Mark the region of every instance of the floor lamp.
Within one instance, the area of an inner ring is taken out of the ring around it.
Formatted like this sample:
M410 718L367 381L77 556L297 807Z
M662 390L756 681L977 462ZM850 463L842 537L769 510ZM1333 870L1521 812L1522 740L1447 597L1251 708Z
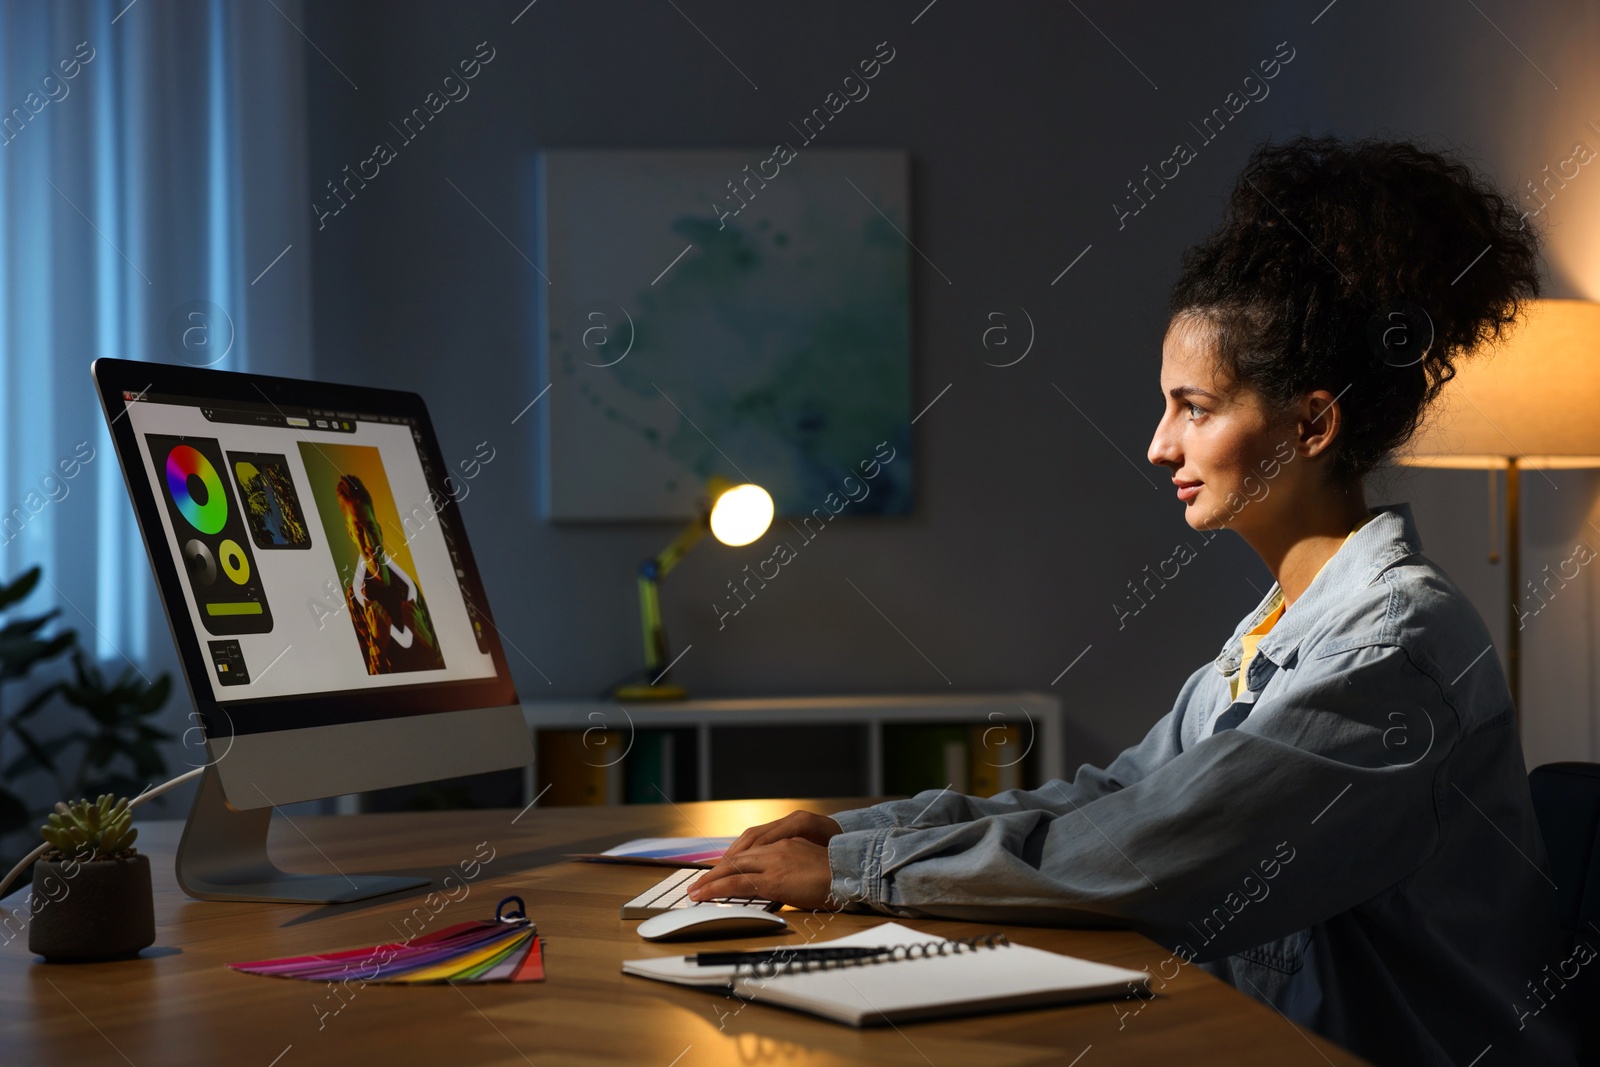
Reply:
M1529 303L1526 319L1513 329L1505 342L1458 364L1456 376L1445 386L1436 409L1399 462L1409 466L1506 471L1507 675L1520 729L1520 618L1517 608L1522 595L1520 547L1520 472L1527 470L1600 467L1600 303L1581 300L1539 300Z

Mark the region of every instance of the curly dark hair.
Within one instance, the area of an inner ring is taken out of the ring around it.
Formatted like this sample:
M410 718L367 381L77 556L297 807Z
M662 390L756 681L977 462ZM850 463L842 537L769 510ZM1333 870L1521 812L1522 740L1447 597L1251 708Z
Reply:
M1412 437L1424 410L1455 372L1455 362L1482 343L1502 339L1539 288L1539 238L1500 190L1462 161L1406 142L1306 137L1257 147L1235 184L1219 229L1185 253L1169 307L1174 318L1197 315L1213 325L1220 369L1236 383L1256 389L1273 409L1285 411L1308 392L1323 388L1340 396L1342 420L1328 475L1336 484L1357 481Z

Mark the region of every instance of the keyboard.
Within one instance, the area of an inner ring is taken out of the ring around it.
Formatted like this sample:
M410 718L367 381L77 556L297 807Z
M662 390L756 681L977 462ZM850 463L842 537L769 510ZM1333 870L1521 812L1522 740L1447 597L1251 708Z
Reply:
M769 911L777 911L782 905L778 902L754 898L716 898L706 901L693 901L687 897L688 887L706 870L698 868L686 868L677 870L647 890L626 903L621 907L621 919L644 919L672 910L712 903L730 905L756 906Z

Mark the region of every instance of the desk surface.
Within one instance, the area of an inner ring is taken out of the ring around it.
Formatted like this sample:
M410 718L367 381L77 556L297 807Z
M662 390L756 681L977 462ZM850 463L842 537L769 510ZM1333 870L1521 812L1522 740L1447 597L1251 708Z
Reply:
M152 859L158 941L140 960L53 966L34 962L21 935L0 949L0 1064L241 1064L250 1067L300 1067L307 1064L491 1064L518 1067L604 1062L680 1067L725 1064L1067 1065L1150 1064L1177 1052L1186 1065L1268 1063L1358 1064L1364 1062L1189 965L1152 1001L1124 1000L858 1031L809 1016L619 974L621 959L693 950L643 942L618 915L619 904L661 877L661 870L564 861L565 852L597 851L636 836L727 835L800 806L832 812L853 802L783 800L588 808L394 814L274 820L271 847L280 867L311 872L404 870L441 878L492 849L465 897L451 903L435 896L431 915L421 892L329 907L201 902L181 894L171 864L181 822L143 823L138 844ZM390 941L414 908L436 928L489 914L507 892L523 896L545 942L547 981L530 985L354 986L340 1000L325 985L244 975L226 969L227 962L311 953ZM1133 932L1004 927L1016 942L1134 968L1157 968L1171 954ZM798 928L810 923L826 940L878 922L869 915L788 913ZM963 937L993 926L907 919L929 933Z

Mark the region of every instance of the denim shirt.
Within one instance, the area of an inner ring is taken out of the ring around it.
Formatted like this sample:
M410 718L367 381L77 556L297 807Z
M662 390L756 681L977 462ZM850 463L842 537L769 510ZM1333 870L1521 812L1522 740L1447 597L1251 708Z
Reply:
M1276 586L1235 629L1217 658L1189 676L1169 714L1104 769L1083 765L1073 779L981 799L938 790L833 816L844 830L828 844L833 894L855 906L899 916L1050 925L1133 928L1172 951L1149 965L1153 993L1193 963L1377 1064L1468 1064L1492 1045L1489 1063L1572 1064L1571 1038L1545 1004L1562 994L1547 978L1566 956L1542 841L1533 812L1509 691L1484 623L1462 593L1422 552L1408 504L1385 507L1348 539L1258 646L1236 703L1228 695L1241 658L1241 636L1267 614Z

